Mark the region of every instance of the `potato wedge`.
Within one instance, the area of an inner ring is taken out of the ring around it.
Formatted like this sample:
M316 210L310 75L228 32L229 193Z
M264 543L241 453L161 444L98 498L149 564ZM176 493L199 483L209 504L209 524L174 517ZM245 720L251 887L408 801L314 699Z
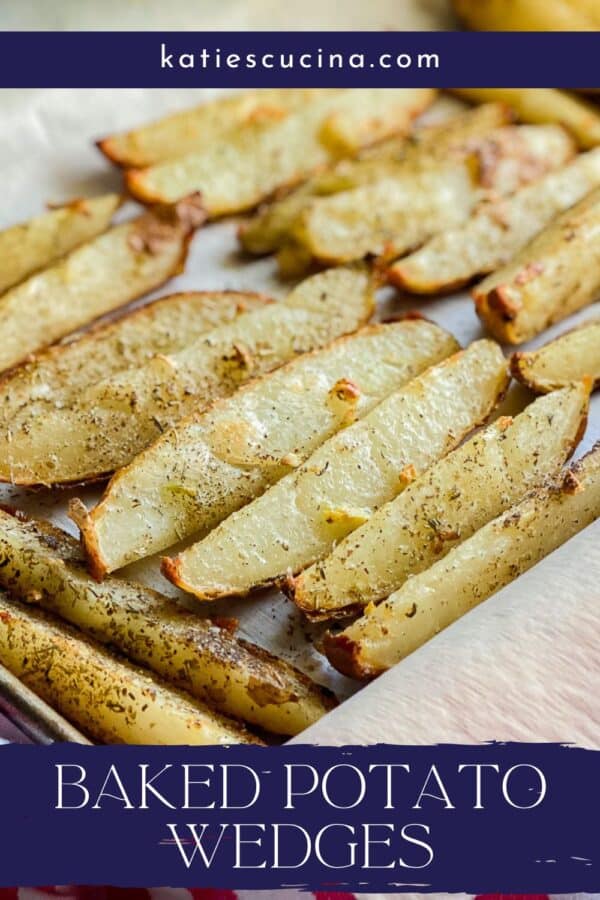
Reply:
M282 246L299 216L315 198L339 193L363 185L372 183L383 177L397 173L399 163L404 167L425 166L467 148L471 142L510 122L508 107L498 104L486 104L456 115L438 125L421 127L408 138L404 137L389 139L370 148L357 160L343 159L327 170L314 176L293 192L268 204L249 221L241 226L239 236L242 247L247 252L258 255L274 252Z
M486 278L473 291L477 313L486 327L498 340L512 344L518 344L530 339L550 326L597 299L600 294L600 188L596 188L579 202L556 218L521 250L509 264Z
M589 149L600 144L600 112L596 106L567 92L551 88L465 88L452 91L461 98L479 103L498 102L507 104L515 113L521 121L534 124L560 123L571 133L581 149Z
M426 320L407 320L392 324L370 326L319 351L304 355L261 379L257 379L231 396L178 422L113 478L100 503L87 515L78 504L73 515L81 529L93 573L99 576L169 546L190 534L204 533L298 466L326 439L369 411L379 401L427 367L459 349L454 337Z
M96 741L107 743L187 745L261 743L235 722L224 717L142 669L138 668L46 613L30 609L0 594L0 662L37 694Z
M600 386L600 319L594 319L564 334L538 349L530 352L519 352L512 355L511 362L511 371L514 377L537 393L547 393L587 376L591 378L595 387Z
M415 171L402 171L398 174L333 196L316 200L301 216L293 230L293 240L315 260L327 264L356 260L371 255L393 260L446 228L455 227L468 219L481 202L492 194L506 194L556 168L572 156L573 144L560 126L508 126L481 140L467 159L449 160Z
M243 92L209 101L193 108L184 110L123 133L115 134L98 141L97 145L107 158L118 165L125 167L144 167L192 152L211 147L215 143L245 129L254 128L261 123L267 125L302 107L313 97L327 94L327 90L291 89L265 89L260 91Z
M376 406L370 414L323 444L298 471L287 476L263 495L225 520L217 529L174 559L163 560L163 572L176 584L204 601L233 594L247 594L252 588L285 578L328 554L340 540L368 519L376 509L400 493L407 483L460 442L464 436L487 417L508 384L507 364L499 347L491 341L481 341L428 370Z
M11 367L32 353L106 313L156 288L183 269L189 244L195 228L203 221L204 214L194 196L173 207L148 212L129 222L114 227L68 254L53 266L27 279L0 296L0 324L2 328L2 341L0 345L0 370Z
M303 281L285 300L239 316L234 322L203 334L177 353L156 355L144 365L118 373L87 388L71 406L50 410L42 417L30 416L26 407L0 435L0 479L22 484L54 484L94 480L127 463L171 425L195 409L234 392L242 383L273 369L302 352L312 350L364 324L374 310L370 276L365 270L339 269Z
M428 569L412 577L386 600L369 608L358 620L337 634L327 633L324 644L328 658L338 670L351 677L365 679L377 676L407 656L446 627L538 562L600 516L600 444L595 449L549 485L535 491L524 500L484 526Z
M29 417L43 415L50 409L66 406L84 390L104 378L130 368L142 365L156 354L177 352L203 333L232 321L239 315L262 307L271 301L262 295L231 291L219 292L188 292L167 296L122 315L118 319L92 327L75 339L51 346L0 378L0 428L9 428L25 406Z
M513 420L506 416L476 435L409 484L402 494L376 511L365 524L339 543L328 557L308 569L290 584L289 590L300 609L312 618L325 618L348 614L381 599L402 586L408 577L422 571L490 520L521 499L527 491L541 485L546 477L555 475L582 435L586 420L590 383L580 382L535 401Z
M76 540L50 523L30 520L0 510L0 586L19 599L36 604L70 622L101 643L110 644L176 686L225 713L273 732L288 735L296 734L312 724L335 704L334 696L290 665L259 647L236 638L228 623L223 624L191 613L175 601L141 585L113 578L99 586L86 571L83 554Z
M467 26L476 30L499 31L578 31L595 30L600 27L600 15L596 4L596 15L589 14L582 3L574 0L497 0L453 0L453 5L457 14ZM591 0L591 4L595 4L596 0Z
M122 200L118 194L109 194L93 198L80 198L46 212L25 222L0 231L0 257L2 264L0 271L0 292L5 291L34 273L53 263L68 252L105 231Z
M193 191L200 191L210 218L251 209L278 189L291 187L341 155L354 155L361 147L397 132L406 132L414 118L432 102L435 92L428 89L349 89L318 93L298 109L265 124L259 123L250 129L244 129L199 151L143 169L130 169L126 175L126 184L130 194L145 203L172 202Z
M510 196L487 203L462 225L438 234L417 251L397 261L386 272L389 281L407 291L419 294L427 294L454 289L467 283L476 276L487 274L502 266L557 215L580 200L590 191L600 185L600 147L579 156L559 170L548 174Z

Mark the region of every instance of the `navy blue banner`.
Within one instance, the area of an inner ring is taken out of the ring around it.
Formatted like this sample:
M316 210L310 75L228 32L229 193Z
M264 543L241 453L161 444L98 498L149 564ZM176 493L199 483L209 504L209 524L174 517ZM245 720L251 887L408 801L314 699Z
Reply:
M308 746L207 748L93 747L59 744L50 747L8 746L0 749L0 788L3 830L0 878L2 886L73 883L125 886L158 885L258 889L299 886L314 890L543 893L600 891L600 846L598 840L600 752L548 744L412 747L386 746L333 748Z
M355 32L117 32L0 32L0 87L265 87L306 87L323 86L356 87L544 87L586 88L598 86L599 33Z

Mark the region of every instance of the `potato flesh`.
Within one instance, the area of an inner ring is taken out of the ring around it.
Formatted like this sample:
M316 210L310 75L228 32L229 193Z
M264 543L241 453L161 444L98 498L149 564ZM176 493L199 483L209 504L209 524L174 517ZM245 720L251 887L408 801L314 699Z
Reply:
M108 226L121 201L120 195L109 194L95 198L77 200L42 214L28 221L8 228L0 232L0 258L2 262L0 273L0 292L4 291L41 269L51 264L76 247L102 233Z
M587 409L590 384L579 383L537 400L513 420L503 418L475 436L411 483L399 497L380 508L365 524L339 543L328 557L308 569L295 580L294 600L307 615L318 617L341 615L381 599L400 587L408 577L422 571L490 520L521 499L523 495L557 472L580 437Z
M457 115L439 125L420 128L409 140L402 138L394 138L370 148L359 160L341 160L333 168L314 176L291 194L273 202L242 226L239 240L246 251L256 254L264 254L276 251L282 246L299 216L316 198L342 192L398 173L400 165L404 171L442 160L449 154L466 148L469 142L506 124L508 120L507 109L499 104L487 104Z
M557 215L583 198L589 191L600 185L600 147L580 156L562 168L521 189L511 196L487 204L465 223L457 228L447 230L435 236L417 251L395 263L388 271L389 280L411 292L426 294L461 286L477 275L486 274L502 266Z
M155 356L144 365L113 376L85 389L76 403L64 409L51 410L41 419L29 416L26 408L0 436L0 477L15 483L64 483L91 480L124 465L175 422L198 407L234 392L241 384L272 369L300 353L322 346L332 339L353 331L368 319L374 307L369 276L364 270L340 269L309 278L282 301L240 316L233 322L205 334L175 354Z
M463 159L452 159L406 171L399 167L399 174L333 196L316 200L301 217L294 230L293 237L315 259L326 263L347 262L371 255L392 259L405 253L445 229L458 226L470 217L478 204L492 194L508 194L559 166L573 155L572 142L560 126L510 126L498 130L488 137L473 142L473 155Z
M86 571L79 546L73 538L47 523L23 520L0 511L0 586L19 598L35 603L67 620L100 642L110 644L172 683L227 714L280 734L295 734L312 724L335 704L332 696L293 667L262 649L237 639L229 629L189 612L172 600L143 586L112 578L99 585Z
M36 610L28 609L0 595L0 662L43 699L95 740L106 743L191 745L227 744L256 742L248 732L198 702L112 654L62 623Z
M434 93L427 89L360 90L332 91L312 97L297 110L270 123L243 130L196 153L189 154L142 170L129 170L126 180L129 191L143 202L172 202L193 191L201 191L204 204L211 217L239 212L252 208L279 188L292 186L338 157L395 132L407 131L411 122L433 99Z
M142 365L157 353L176 352L201 334L234 320L239 314L262 307L269 301L259 294L233 292L193 292L177 294L162 298L123 316L118 320L92 328L74 340L50 347L5 376L0 382L0 424L7 428L23 407L28 406L28 415L44 415L50 408L63 406L74 400L80 392L104 378L126 369Z
M83 532L96 571L109 571L168 546L192 533L205 532L297 466L331 434L366 414L376 403L427 367L443 359L459 347L448 333L425 320L408 320L400 323L372 326L310 355L302 356L204 412L196 413L176 424L113 479L100 504L90 514ZM351 382L359 391L347 399L335 397L337 384L343 395L344 382Z
M409 579L402 588L370 610L343 631L326 639L326 650L331 662L344 673L359 678L368 678L379 674L403 659L453 622L534 565L600 516L600 446L550 486L541 489L484 526L431 567ZM578 484L574 491L573 476Z
M469 88L452 91L462 98L476 102L498 102L508 104L522 121L537 124L560 122L573 135L581 149L590 149L600 144L600 113L594 105L563 91L551 88L490 88L478 89Z
M600 385L600 319L596 319L562 335L557 339L534 351L514 354L511 361L511 369L514 376L528 387L539 393L547 393L586 376L590 376L595 386Z
M108 137L99 142L100 149L110 160L122 166L133 167L147 166L207 147L234 134L239 130L252 128L261 122L266 124L302 106L312 96L318 96L326 91L308 91L304 89L275 89L241 93L230 97L217 99L154 121L135 129Z
M9 368L34 352L106 313L123 305L157 287L182 269L192 228L182 222L164 223L150 212L134 220L114 227L100 236L76 249L53 266L29 278L0 296L0 325L3 337L0 349L0 370Z
M473 291L477 312L486 327L497 339L512 344L518 344L530 339L550 326L597 299L600 292L600 188L596 188L579 202L559 216L525 246L509 264L489 276Z
M409 478L421 472L454 447L489 414L507 383L506 363L498 345L483 340L429 370L381 402L368 416L327 441L295 472L229 518L203 540L189 548L169 564L165 573L184 589L205 600L220 595L247 593L251 588L298 571L331 551L334 545L372 515L376 509L400 493Z

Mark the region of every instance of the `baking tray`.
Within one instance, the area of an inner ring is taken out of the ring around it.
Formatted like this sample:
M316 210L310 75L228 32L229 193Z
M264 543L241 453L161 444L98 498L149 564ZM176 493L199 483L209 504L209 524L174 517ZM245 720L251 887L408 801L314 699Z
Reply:
M5 139L0 150L0 163L3 176L4 202L0 216L0 228L39 212L45 202L121 188L120 174L101 157L92 143L99 137L213 97L217 90L60 90L0 91L0 111ZM208 612L237 617L240 622L240 635L256 642L281 655L330 688L344 701L359 689L359 685L335 672L316 648L320 629L306 624L297 609L275 590L266 590L246 599L220 601L202 609ZM225 289L260 290L282 297L290 288L278 280L272 258L250 261L241 258L237 248L235 220L201 228L193 243L186 271L161 291L148 295L143 302L173 291L192 289ZM403 299L389 289L380 292L379 315L386 316L416 308L454 333L463 345L484 335L467 292L436 300ZM385 707L391 690L402 690L402 673L415 665L414 657L425 656L430 669L436 666L435 643L458 647L467 621L482 608L478 608L435 639L390 673L393 688L387 675L360 692L355 699L321 721L327 733L327 720L338 721L347 709L358 724L362 709ZM89 506L99 497L99 489L25 490L0 486L0 503L9 503L34 516L47 518L74 534L76 529L65 514L69 498L79 495ZM66 737L69 726L40 700L33 704L30 693L1 678L0 693L12 704L15 722L23 715L33 739L86 739L72 729ZM190 600L159 574L157 557L130 565L122 573L193 605ZM588 429L576 455L582 455L600 436L600 395L592 399ZM531 397L519 385L512 387L499 413L517 413ZM527 347L538 345L595 314L591 307L551 330ZM600 553L587 554L586 567L600 584ZM386 722L386 730L372 733L369 740L393 739L394 716ZM563 549L567 561L577 567L576 538ZM470 674L473 685L480 681L481 660L473 659ZM438 740L444 740L444 710L440 700ZM475 690L469 700L475 706L486 699ZM563 682L573 675L567 663L560 674ZM519 596L524 575L509 588ZM514 665L514 678L522 681L522 666ZM484 636L493 644L493 631L484 626ZM536 672L538 659L531 655L531 669ZM419 690L411 700L419 708ZM495 737L492 717L488 737ZM504 677L511 681L510 663ZM576 657L577 647L566 648ZM526 576L534 576L543 563ZM597 732L600 745L600 723Z

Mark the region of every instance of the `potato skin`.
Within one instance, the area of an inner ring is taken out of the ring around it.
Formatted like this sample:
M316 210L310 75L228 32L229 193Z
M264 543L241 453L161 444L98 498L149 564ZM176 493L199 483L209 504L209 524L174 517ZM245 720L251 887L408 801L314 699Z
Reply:
M238 725L130 663L85 637L71 627L41 611L30 609L0 594L0 662L36 693L95 740L103 743L201 745L209 744L260 743L258 739Z
M85 572L83 555L76 540L50 523L0 511L0 589L63 618L97 641L117 648L131 659L155 672L161 678L226 714L279 734L293 735L306 728L336 704L333 695L287 663L259 647L236 638L234 621L203 618L187 610L175 601L141 585L111 577L99 585Z

